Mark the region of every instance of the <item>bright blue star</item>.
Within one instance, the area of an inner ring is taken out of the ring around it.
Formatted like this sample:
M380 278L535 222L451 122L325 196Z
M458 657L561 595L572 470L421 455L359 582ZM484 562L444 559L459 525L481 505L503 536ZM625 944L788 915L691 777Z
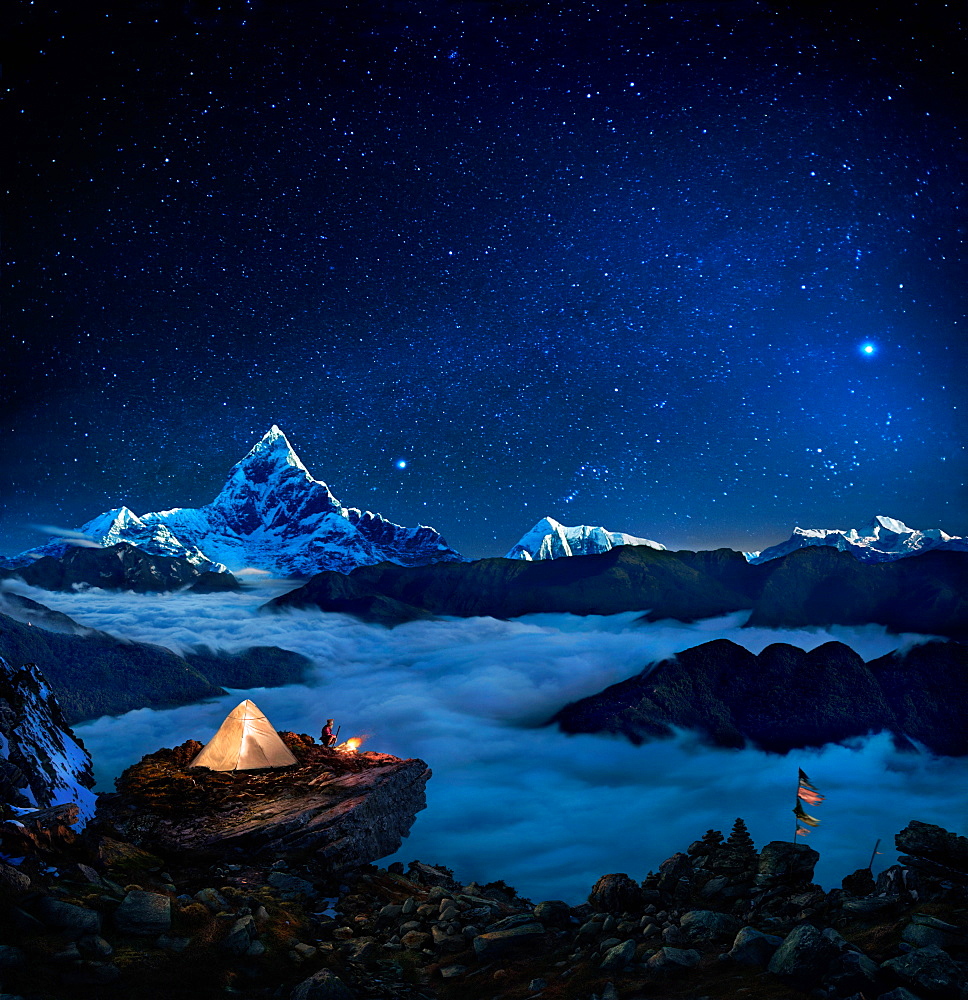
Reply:
M876 351L876 346L872 343L868 342L861 345L860 349L863 354L867 356L873 355Z
M402 459L397 459L394 464L397 468L402 470L406 468L407 464L406 460Z

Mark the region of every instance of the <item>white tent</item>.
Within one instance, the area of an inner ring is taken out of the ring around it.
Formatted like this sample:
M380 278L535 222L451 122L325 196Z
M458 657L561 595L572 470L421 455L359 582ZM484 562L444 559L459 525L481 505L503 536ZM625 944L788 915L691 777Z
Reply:
M296 759L282 741L267 718L251 700L245 700L230 712L214 736L191 762L190 766L204 766L212 770L251 770L283 767L297 763Z

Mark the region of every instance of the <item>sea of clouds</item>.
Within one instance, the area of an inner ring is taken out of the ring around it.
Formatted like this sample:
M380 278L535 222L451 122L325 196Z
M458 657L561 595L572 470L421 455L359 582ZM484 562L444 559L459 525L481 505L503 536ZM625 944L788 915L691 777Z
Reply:
M503 879L531 899L560 898L578 904L601 873L625 872L639 879L712 827L727 833L736 817L743 816L757 845L791 837L798 766L828 798L810 811L823 820L809 841L822 854L816 877L828 889L850 872L867 864L876 839L883 840L875 872L894 860L893 836L913 818L964 831L968 823L968 760L898 752L882 733L844 746L780 755L706 748L687 734L638 747L616 737L567 735L541 724L561 706L640 672L649 663L716 637L727 637L755 652L778 640L810 649L832 638L847 642L867 660L918 641L918 637L888 635L882 627L777 630L741 628L744 614L696 623L640 623L635 613L609 616L534 615L508 622L485 618L410 623L391 630L312 610L267 616L258 606L292 584L266 581L242 594L188 595L23 592L89 626L181 651L201 645L234 651L255 644L281 646L309 656L316 666L306 684L232 692L224 698L166 711L140 710L75 726L93 757L101 790L110 790L114 776L145 753L190 739L208 741L231 707L251 696L276 727L316 735L327 716L342 724L341 738L367 732L372 749L426 760L434 772L427 789L427 805L395 860L418 859L451 867L463 881Z

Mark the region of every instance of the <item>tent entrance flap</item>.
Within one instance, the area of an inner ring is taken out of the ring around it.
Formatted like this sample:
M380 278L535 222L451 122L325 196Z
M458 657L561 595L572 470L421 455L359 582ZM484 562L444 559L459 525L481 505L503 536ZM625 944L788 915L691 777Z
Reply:
M229 713L213 737L192 761L189 766L202 766L218 771L264 769L290 766L298 762L280 738L266 717L251 700L245 700Z

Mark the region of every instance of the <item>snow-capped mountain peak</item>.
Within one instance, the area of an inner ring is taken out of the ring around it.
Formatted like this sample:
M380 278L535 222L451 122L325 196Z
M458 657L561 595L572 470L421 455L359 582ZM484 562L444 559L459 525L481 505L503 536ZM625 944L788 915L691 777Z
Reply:
M80 531L104 546L113 545L121 540L121 533L144 528L144 524L126 505L110 510L99 515L83 525Z
M601 553L621 545L641 545L660 550L666 549L661 543L619 532L610 532L603 528L585 525L565 526L550 517L544 517L514 545L504 558L531 560L555 559L576 555L584 555Z
M934 549L968 551L968 539L950 535L939 529L912 529L901 520L878 514L862 529L807 529L795 527L790 539L758 552L744 553L749 562L762 563L808 546L826 546L850 552L863 562L880 562L891 561Z
M234 468L246 468L263 464L287 464L311 477L307 469L293 449L286 436L278 426L273 424L270 429L250 450L247 454Z
M83 534L101 546L125 541L156 554L181 556L197 563L213 563L216 570L256 568L283 575L309 575L324 570L348 572L359 566L389 561L408 566L463 559L432 527L401 527L378 514L342 506L325 484L311 475L280 428L275 424L229 472L224 487L213 501L199 508L175 508L136 515L128 507L115 507L86 523Z

